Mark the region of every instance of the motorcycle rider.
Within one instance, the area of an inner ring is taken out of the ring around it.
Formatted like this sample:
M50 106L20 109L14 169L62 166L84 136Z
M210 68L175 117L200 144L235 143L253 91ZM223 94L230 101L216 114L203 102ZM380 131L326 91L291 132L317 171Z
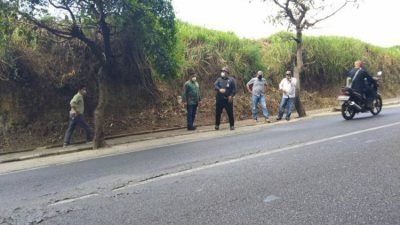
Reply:
M353 90L358 92L362 94L363 98L367 100L367 106L368 108L372 108L372 102L374 98L375 92L376 81L370 76L367 70L363 67L363 63L361 60L357 60L354 64L354 68L348 73L348 77L350 77L352 81L350 86Z

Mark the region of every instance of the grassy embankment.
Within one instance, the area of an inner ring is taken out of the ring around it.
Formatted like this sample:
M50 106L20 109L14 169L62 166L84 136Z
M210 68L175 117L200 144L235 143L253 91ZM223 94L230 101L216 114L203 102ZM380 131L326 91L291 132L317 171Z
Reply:
M184 111L176 102L176 96L180 95L182 85L187 78L188 69L193 69L198 73L205 104L200 110L197 121L197 125L212 124L214 119L214 99L213 82L217 77L222 66L228 65L238 82L238 92L235 102L235 114L237 119L250 119L250 95L244 91L244 85L258 69L264 71L269 82L267 101L270 113L276 114L281 95L276 89L283 76L284 71L293 67L294 57L294 43L289 33L278 33L265 39L257 40L242 39L231 33L215 31L178 22L178 44L176 50L176 59L180 67L178 77L173 80L163 80L155 77L161 94L159 101L152 103L144 103L137 108L139 96L129 96L127 100L115 97L129 102L121 102L120 110L114 110L121 113L110 116L107 122L107 134L134 132L152 129L185 126ZM1 64L1 72L8 71L12 74L1 74L1 78L14 78L0 80L0 152L6 149L8 151L29 146L37 146L50 143L61 143L67 120L68 101L75 90L67 85L81 80L88 81L85 77L90 71L81 49L68 44L56 45L51 40L43 41L15 34L12 46L2 46L0 59L7 62L7 56L15 59L13 65ZM356 59L362 59L371 73L381 70L385 71L381 90L385 97L398 96L400 80L400 47L380 48L351 38L335 37L304 37L305 59L307 66L302 77L302 97L307 109L327 107L336 104L335 98L345 81L345 75ZM96 99L94 89L87 100L88 112L93 111ZM71 74L71 67L77 68ZM74 64L63 65L70 62ZM82 134L77 132L79 138Z

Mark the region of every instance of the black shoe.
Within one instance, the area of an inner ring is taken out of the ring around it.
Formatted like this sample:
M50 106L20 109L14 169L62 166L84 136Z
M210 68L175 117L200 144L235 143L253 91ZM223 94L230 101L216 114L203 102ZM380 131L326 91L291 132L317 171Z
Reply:
M230 126L230 130L235 130L235 127L234 126Z
M215 125L215 130L219 130L219 125Z
M290 118L286 118L286 121L290 121Z
M283 118L281 118L277 117L276 120L279 121Z
M198 128L194 126L192 127L188 127L187 129L191 131L192 131L197 129Z

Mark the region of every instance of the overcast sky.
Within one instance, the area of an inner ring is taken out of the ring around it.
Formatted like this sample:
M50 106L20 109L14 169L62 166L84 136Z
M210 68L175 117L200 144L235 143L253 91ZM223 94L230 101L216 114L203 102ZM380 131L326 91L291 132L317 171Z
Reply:
M252 38L258 38L267 37L273 33L286 29L282 27L278 28L270 24L266 19L269 12L267 5L259 0L253 0L250 4L249 0L172 0L177 18L190 23L213 29L224 31L232 31L241 37ZM372 44L384 47L390 47L396 45L400 45L400 30L399 26L400 18L400 0L363 0L358 9L351 7L346 8L331 18L319 24L313 29L305 31L305 35L329 35L353 37Z

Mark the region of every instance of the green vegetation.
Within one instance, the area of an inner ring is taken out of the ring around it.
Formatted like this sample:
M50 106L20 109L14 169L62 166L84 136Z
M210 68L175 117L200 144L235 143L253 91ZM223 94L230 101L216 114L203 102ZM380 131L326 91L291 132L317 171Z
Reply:
M180 55L181 68L182 74L189 68L193 68L202 76L213 76L209 78L203 77L207 79L214 79L222 66L227 65L231 68L231 73L239 79L248 79L258 70L265 70L267 66L262 59L262 42L245 39L241 39L232 33L223 32L211 30L181 22L177 22L178 34L178 38L179 42L178 51Z
M216 31L179 22L177 26L178 32L178 50L181 72L181 76L189 68L194 68L201 76L212 76L203 78L209 80L215 77L218 70L222 65L228 64L232 69L235 76L240 80L247 81L256 70L264 70L275 86L282 78L285 70L293 69L295 61L295 44L291 33L281 32L262 40L255 40L241 39L232 33ZM352 38L329 36L322 36L318 37L306 36L304 40L304 51L305 69L302 79L305 90L311 92L329 90L324 95L337 91L340 86L344 85L346 73L352 68L355 60L362 59L372 75L380 70L384 71L384 80L383 90L387 95L397 95L397 85L400 80L400 50L398 46L390 48L383 48L368 44Z
M205 104L199 112L199 124L212 123L214 103L212 85L219 73L221 67L227 65L231 68L231 74L237 78L239 90L235 102L235 112L239 119L250 118L249 100L243 89L245 84L256 71L263 70L271 83L268 96L269 111L275 114L281 96L276 89L285 71L294 67L296 46L291 33L281 32L264 39L256 40L242 39L231 33L216 31L178 21L169 25L173 30L169 34L161 24L170 22L172 14L167 14L162 20L152 19L143 22L139 17L132 17L125 21L128 25L122 27L123 32L111 38L117 60L116 80L111 84L115 91L110 93L112 100L106 118L106 135L165 127L178 126L183 123L184 111L176 104L176 96L181 94L181 86L188 77L188 71L193 69L198 73ZM42 30L29 25L24 21L16 21L14 16L0 11L0 92L0 152L5 148L11 150L22 147L22 143L32 146L47 143L60 143L67 124L68 102L79 83L88 84L90 91L87 100L88 116L91 116L98 100L96 83L91 79L96 73L96 61L85 45L78 41L63 41ZM384 72L381 90L385 97L399 96L400 72L400 47L382 48L351 38L326 36L318 37L305 37L304 39L304 56L305 68L302 75L302 95L306 107L318 108L331 106L336 103L335 98L344 82L347 71L353 67L353 62L358 59L364 60L369 71L373 74L380 70ZM134 32L129 32L136 23L142 23L139 30L148 34L139 36ZM163 7L159 4L152 13L161 12ZM148 30L143 24L152 24L154 30ZM157 37L152 43L147 35ZM162 47L156 43L166 42ZM147 41L143 46L139 43ZM135 60L142 62L135 64Z

